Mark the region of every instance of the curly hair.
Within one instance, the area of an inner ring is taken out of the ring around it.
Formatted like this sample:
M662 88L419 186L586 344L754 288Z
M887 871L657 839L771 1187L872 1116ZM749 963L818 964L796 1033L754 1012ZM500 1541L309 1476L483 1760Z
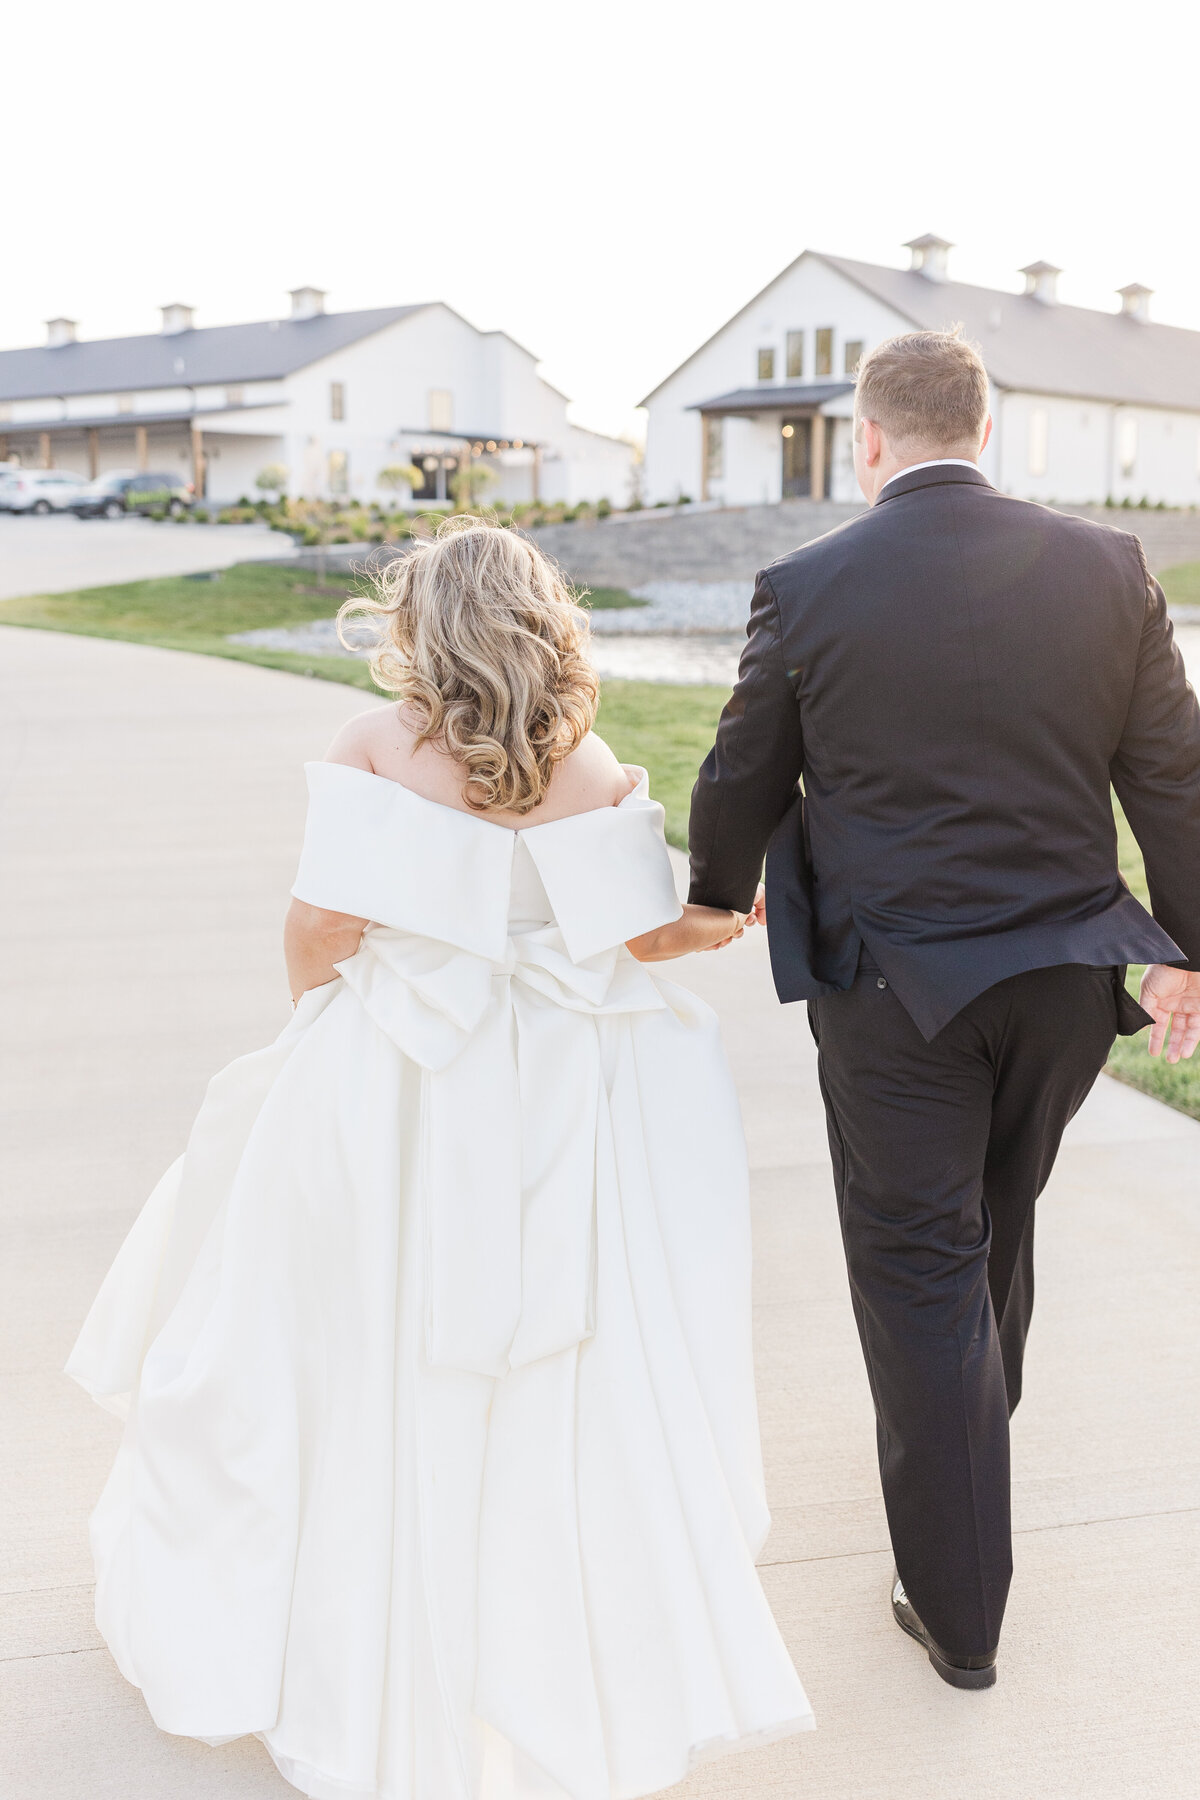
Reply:
M370 664L377 685L413 711L420 743L432 741L466 769L464 798L476 812L504 809L524 815L544 798L555 767L579 745L594 724L599 698L599 680L587 654L589 620L564 576L533 542L508 528L468 514L444 519L434 537L414 540L411 550L375 575L376 598L349 599L338 614L339 635L346 622L372 620L378 633Z

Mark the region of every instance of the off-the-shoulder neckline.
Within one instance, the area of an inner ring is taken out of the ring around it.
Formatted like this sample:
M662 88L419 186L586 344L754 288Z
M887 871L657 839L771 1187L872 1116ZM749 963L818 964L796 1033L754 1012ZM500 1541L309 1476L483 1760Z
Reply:
M648 771L639 765L621 765L625 769L636 770L638 778L627 794L614 805L596 807L531 826L509 827L478 814L431 799L390 778L345 763L323 760L306 763L306 769L336 770L380 784L405 796L419 805L452 815L492 831L504 832L514 837L551 829L577 820L620 810L639 795L639 791L648 785Z

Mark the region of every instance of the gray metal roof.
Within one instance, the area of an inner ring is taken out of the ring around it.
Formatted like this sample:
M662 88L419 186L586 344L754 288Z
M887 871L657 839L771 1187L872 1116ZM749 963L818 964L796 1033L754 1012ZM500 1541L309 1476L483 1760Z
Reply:
M194 329L176 333L77 342L59 346L0 351L0 400L11 401L47 397L243 382L280 378L423 309L423 304L337 313L321 313L303 320L269 321Z
M960 321L967 335L980 345L990 377L1000 387L1083 398L1200 411L1200 331L1136 320L1123 314L1059 304L948 280L936 282L917 272L898 270L821 253L812 253L922 329L940 329Z
M708 414L747 415L768 411L812 410L832 399L841 397L853 391L855 383L851 380L823 383L791 384L763 383L757 386L739 389L707 401L693 403L684 410L695 410Z

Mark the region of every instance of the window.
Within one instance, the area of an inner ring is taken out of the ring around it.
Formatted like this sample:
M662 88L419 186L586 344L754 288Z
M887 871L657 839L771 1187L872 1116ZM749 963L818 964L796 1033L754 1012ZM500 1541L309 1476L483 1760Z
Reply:
M818 328L815 333L815 373L818 377L831 375L833 366L833 345L834 335L833 328Z
M226 386L225 393L225 402L227 407L241 407L244 403L244 387L240 385Z
M1117 438L1119 471L1122 476L1127 477L1132 475L1136 465L1138 445L1138 423L1135 417L1125 416L1119 419Z
M414 465L421 471L422 480L420 485L412 489L412 496L414 500L443 501L447 498L450 484L458 467L458 457L437 452L416 452L413 457Z
M764 348L757 351L757 377L759 381L770 381L774 379L775 371L775 352L773 348Z
M786 374L788 379L793 380L803 379L804 371L804 333L801 329L786 333Z
M348 453L342 450L332 450L328 456L328 482L330 493L336 496L347 495L349 488L349 476Z
M429 390L427 399L428 429L437 432L452 432L454 427L454 409L453 394L447 390Z
M710 498L709 489L710 483L722 479L724 471L724 418L704 415L702 419L703 443L703 459L701 497L705 499Z
M343 422L345 418L345 387L343 382L330 382L330 419L335 422Z
M1048 460L1048 413L1046 407L1034 407L1029 414L1028 443L1028 473L1036 477L1044 476L1047 472Z
M863 340L846 340L844 348L844 372L847 377L854 377L863 356L865 346Z

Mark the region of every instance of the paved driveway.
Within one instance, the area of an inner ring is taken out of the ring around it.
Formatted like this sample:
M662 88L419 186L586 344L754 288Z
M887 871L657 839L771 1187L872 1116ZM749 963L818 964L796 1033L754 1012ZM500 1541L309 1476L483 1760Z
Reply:
M181 524L130 517L114 520L81 520L72 515L29 516L0 513L0 599L222 568L239 561L290 556L294 553L291 538L260 525L228 526Z
M876 1480L872 1413L846 1292L812 1048L801 1010L775 1004L759 931L720 956L692 958L670 972L718 1006L741 1095L753 1168L758 1368L772 1531L763 1559L766 1589L816 1709L818 1732L699 1770L673 1800L1187 1800L1197 1793L1200 1577L1200 1364L1195 1296L1200 1269L1200 1125L1105 1079L1076 1122L1039 1214L1039 1297L1014 1448L1017 1571L997 1689L970 1695L947 1689L889 1619L889 1544ZM269 1042L289 1015L278 934L304 819L303 758L321 755L334 729L365 702L349 688L146 646L0 629L0 1090L6 1103L0 1133L0 1777L2 1800L296 1800L253 1738L215 1750L158 1732L96 1638L85 1522L113 1455L118 1427L59 1372L80 1321L134 1212L183 1141L209 1075L235 1055Z

